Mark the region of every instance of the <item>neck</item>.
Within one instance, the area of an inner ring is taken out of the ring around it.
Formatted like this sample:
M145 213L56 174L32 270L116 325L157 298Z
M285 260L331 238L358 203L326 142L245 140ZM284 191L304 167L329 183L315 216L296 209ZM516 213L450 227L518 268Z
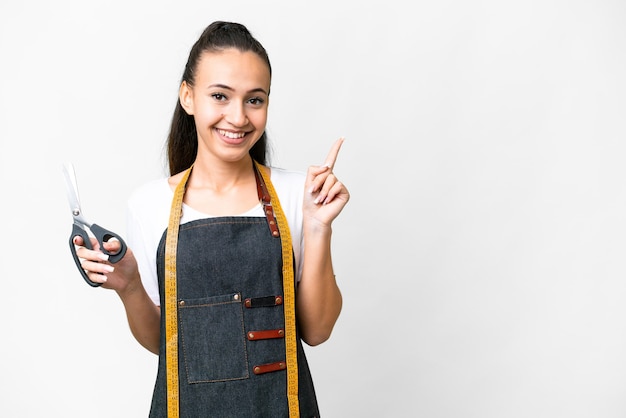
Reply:
M233 162L227 162L219 160L209 161L202 159L196 159L188 184L190 187L208 189L217 191L230 189L238 185L243 182L249 182L253 173L253 162L249 156L241 160Z

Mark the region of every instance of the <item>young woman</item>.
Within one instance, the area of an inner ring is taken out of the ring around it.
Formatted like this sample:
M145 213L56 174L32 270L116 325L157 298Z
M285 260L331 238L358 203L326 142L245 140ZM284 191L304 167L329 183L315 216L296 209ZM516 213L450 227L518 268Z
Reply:
M343 139L336 141L322 166L311 166L305 174L268 166L266 128L272 69L265 49L241 23L215 22L208 26L192 48L183 75L168 141L168 158L171 177L153 181L139 188L129 200L127 240L130 248L122 260L112 266L97 246L92 251L80 246L78 253L91 280L117 292L124 305L132 333L140 344L160 357L150 417L252 417L319 416L314 388L301 341L313 346L328 340L341 309L342 298L334 276L331 255L331 224L349 200L349 192L332 172ZM119 243L112 241L104 245L113 252ZM84 244L78 236L74 243Z

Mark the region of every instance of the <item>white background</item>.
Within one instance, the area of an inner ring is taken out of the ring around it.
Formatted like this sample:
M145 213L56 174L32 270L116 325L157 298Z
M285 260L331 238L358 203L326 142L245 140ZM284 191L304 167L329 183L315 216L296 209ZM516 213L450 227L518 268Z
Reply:
M426 417L431 418L626 417L626 200L624 159L626 127L626 2L605 0L447 1L319 1L305 3L286 1L1 1L0 6L0 166L3 184L0 265L0 417L146 417L158 359L139 346L130 335L121 303L113 292L88 287L77 273L67 247L72 223L60 168L64 161L75 163L85 216L106 227L124 233L126 198L141 183L165 174L163 148L182 70L192 43L213 19L244 22L267 48L274 70L268 129L277 166L300 170L321 162L337 136L347 137L335 170L353 195L335 226L333 249L337 276L344 295L344 309L331 340L308 351L323 417Z

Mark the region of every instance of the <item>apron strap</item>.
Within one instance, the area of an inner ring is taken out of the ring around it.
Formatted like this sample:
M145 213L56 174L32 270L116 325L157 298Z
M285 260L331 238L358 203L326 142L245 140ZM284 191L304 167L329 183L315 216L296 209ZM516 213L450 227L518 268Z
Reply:
M299 418L298 383L298 371L296 337L295 300L295 287L293 253L290 230L285 216L274 188L269 177L266 172L262 169L260 164L255 161L255 168L260 173L268 192L270 196L270 201L274 201L275 213L279 230L282 231L281 238L283 269L283 279L285 330L285 338L287 373L287 391L289 411L290 418ZM266 215L270 221L269 216L266 210Z
M257 190L260 202L262 203L264 212L268 221L268 223L272 236L276 237L280 237L280 234L276 219L272 205L271 201L271 197L268 190L259 168L256 162L254 162L254 170L257 186ZM278 202L278 198L274 200Z

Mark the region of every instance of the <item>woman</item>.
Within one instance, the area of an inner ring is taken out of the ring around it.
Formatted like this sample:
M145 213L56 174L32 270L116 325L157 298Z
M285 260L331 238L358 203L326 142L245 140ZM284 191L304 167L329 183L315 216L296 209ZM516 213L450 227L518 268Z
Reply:
M241 23L215 22L208 26L192 48L183 75L168 141L169 178L156 180L139 188L129 200L128 227L129 251L114 268L97 246L93 251L82 247L77 251L91 280L117 292L124 304L132 333L140 344L160 357L150 417L178 416L245 417L319 416L315 392L301 342L314 346L329 339L343 302L334 276L331 255L331 224L349 200L349 192L332 172L343 139L336 141L322 166L311 166L305 174L266 166L267 140L265 132L272 70L265 49ZM116 251L117 241L104 244L109 251Z

